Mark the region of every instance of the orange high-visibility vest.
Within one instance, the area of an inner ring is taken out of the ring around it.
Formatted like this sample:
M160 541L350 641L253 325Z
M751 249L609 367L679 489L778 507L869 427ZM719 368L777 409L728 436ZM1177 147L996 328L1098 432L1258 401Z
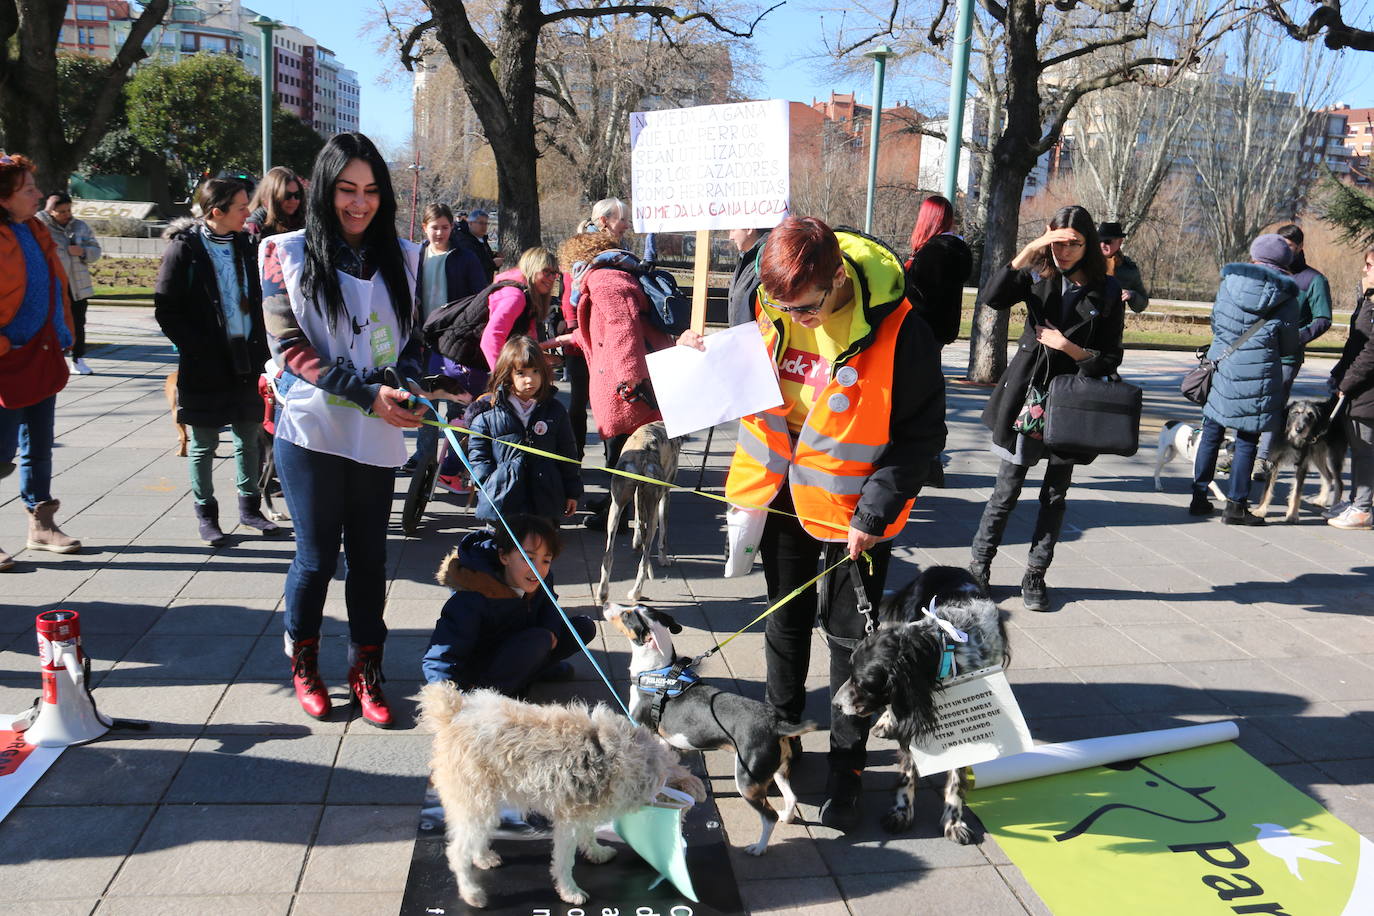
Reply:
M787 424L789 404L748 416L740 420L737 444L726 483L726 497L736 505L757 507L770 504L787 476L795 509L806 532L821 541L845 542L862 488L889 443L896 344L900 328L911 307L905 299L879 324L868 347L831 367L828 382L817 398L794 443ZM771 355L776 359L782 338L773 322L761 315L758 322ZM886 541L902 531L915 499L911 499L880 537Z

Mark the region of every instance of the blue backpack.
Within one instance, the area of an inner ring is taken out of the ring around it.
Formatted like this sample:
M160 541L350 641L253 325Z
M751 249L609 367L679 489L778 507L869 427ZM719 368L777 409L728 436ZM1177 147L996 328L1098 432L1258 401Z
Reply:
M579 262L573 269L574 282L571 302L575 308L581 287L580 278L590 269L609 268L620 270L633 275L650 305L647 316L654 325L669 334L676 335L688 329L691 321L691 302L683 293L672 276L665 270L647 265L630 252L622 250L608 250L597 255L589 262Z

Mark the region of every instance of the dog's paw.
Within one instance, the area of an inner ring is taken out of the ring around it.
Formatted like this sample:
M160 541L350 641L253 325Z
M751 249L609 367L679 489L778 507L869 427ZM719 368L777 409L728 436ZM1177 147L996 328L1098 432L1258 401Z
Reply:
M579 906L587 902L590 896L579 887L574 884L572 885L562 885L558 886L557 891L560 899L569 904Z
M489 849L473 856L473 863L475 867L486 870L496 868L502 865L503 861L500 855L492 850Z
M761 856L766 852L767 846L767 841L759 841L744 848L744 851L751 856Z
M460 896L467 905L474 908L481 909L485 908L489 902L486 893L479 889L467 889L460 892Z
M273 510L269 510L264 513L271 521L277 522L290 520L288 513L281 511Z
M587 861L593 864L603 864L615 857L617 850L613 847L596 843L583 848L582 852Z
M893 737L895 726L893 715L889 707L874 723L870 730L870 735L876 737L884 739L888 739Z
M666 554L659 554L657 560L658 564L662 566L672 566L676 565L676 560L675 556Z
M881 822L883 829L889 833L899 833L908 830L913 822L914 810L911 806L895 806L882 817Z
M1284 516L1283 521L1286 524L1294 524L1298 523L1299 519L1298 513L1292 513Z
M967 845L971 843L972 839L972 833L970 829L963 820L950 822L945 824L944 829L944 834L946 838L961 845Z

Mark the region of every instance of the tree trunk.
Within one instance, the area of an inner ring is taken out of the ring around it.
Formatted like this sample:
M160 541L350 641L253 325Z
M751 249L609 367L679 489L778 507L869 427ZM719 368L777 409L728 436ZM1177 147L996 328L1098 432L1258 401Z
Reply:
M983 288L992 274L1009 263L1015 254L1022 189L1029 169L1019 169L1005 164L993 170L986 195L987 201L983 256L979 287ZM967 378L976 383L995 383L1007 366L1007 338L1010 310L998 311L985 307L980 300L975 309Z

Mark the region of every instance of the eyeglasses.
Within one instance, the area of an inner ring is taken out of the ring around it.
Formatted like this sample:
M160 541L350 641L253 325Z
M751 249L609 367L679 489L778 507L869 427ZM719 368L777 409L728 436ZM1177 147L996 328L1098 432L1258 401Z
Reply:
M287 192L283 195L285 200L303 200L303 192L299 190L292 192Z
M1085 243L1082 241L1056 241L1051 244L1055 247L1070 249L1079 249L1085 247Z
M830 288L825 290L820 300L814 304L799 306L783 306L760 286L759 293L761 301L770 308L785 315L814 316L820 312L831 292Z

